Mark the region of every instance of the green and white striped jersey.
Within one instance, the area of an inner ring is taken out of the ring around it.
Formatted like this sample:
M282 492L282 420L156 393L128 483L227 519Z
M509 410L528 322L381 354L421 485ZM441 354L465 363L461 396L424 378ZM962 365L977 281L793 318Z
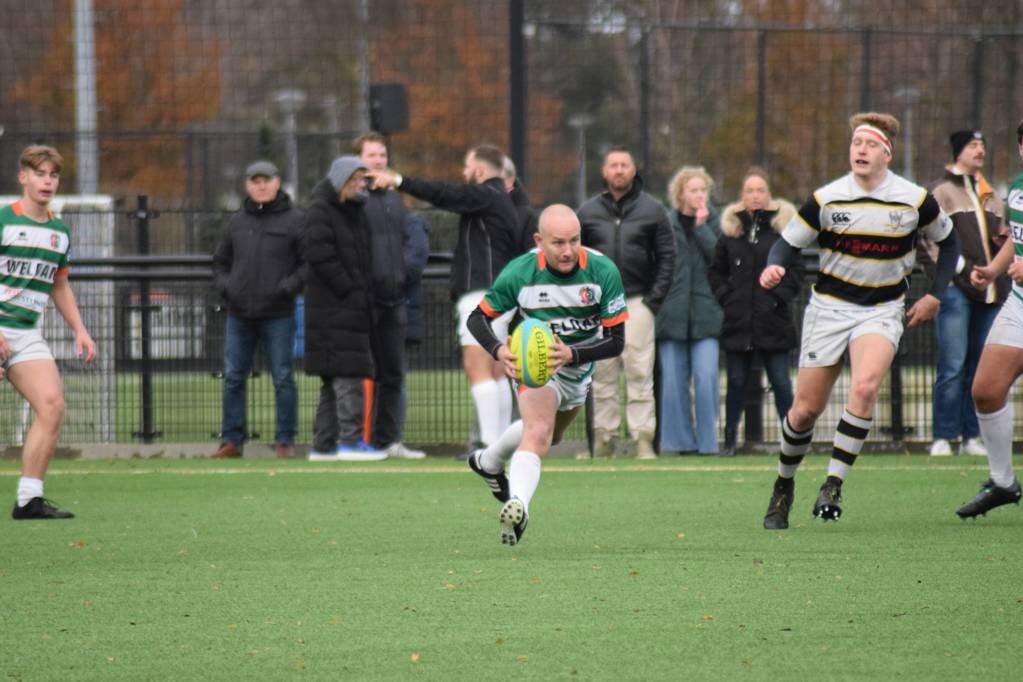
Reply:
M47 222L39 223L24 215L20 201L0 208L0 327L23 329L36 327L47 304L57 274L67 272L70 232L66 225L50 212Z
M619 271L610 259L596 250L580 247L579 265L571 274L563 275L548 269L542 251L535 249L512 260L501 272L480 303L481 310L491 319L518 307L523 317L538 319L548 323L552 330L564 343L578 346L602 338L602 328L623 323L628 317L624 289Z
M1007 202L1007 215L1012 236L1014 249L1014 258L1017 262L1023 260L1023 173L1013 181L1009 190ZM1023 301L1023 285L1017 282L1012 281L1012 293Z

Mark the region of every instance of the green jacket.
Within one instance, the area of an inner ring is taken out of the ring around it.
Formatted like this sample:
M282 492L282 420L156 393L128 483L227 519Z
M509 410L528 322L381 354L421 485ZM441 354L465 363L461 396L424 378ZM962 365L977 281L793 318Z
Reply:
M685 341L719 337L724 314L714 295L708 280L708 268L713 259L714 248L721 235L719 224L719 214L712 208L706 223L692 230L684 229L679 210L671 211L671 225L676 239L677 251L673 283L656 317L656 337L658 341L665 340Z

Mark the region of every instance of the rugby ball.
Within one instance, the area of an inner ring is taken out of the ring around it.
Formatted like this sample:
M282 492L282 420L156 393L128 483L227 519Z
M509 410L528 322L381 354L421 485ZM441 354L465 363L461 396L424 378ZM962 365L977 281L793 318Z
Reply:
M545 385L552 375L548 365L551 349L554 343L554 337L550 328L545 322L535 319L526 319L515 328L509 340L509 348L516 357L516 365L519 372L520 382L528 387L536 388Z

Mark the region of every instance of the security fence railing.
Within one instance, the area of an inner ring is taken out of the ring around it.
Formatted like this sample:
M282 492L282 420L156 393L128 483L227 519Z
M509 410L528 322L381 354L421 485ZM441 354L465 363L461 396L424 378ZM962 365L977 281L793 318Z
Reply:
M58 361L66 388L67 411L61 439L64 444L113 443L208 443L211 448L218 442L220 428L223 344L226 311L212 285L211 257L207 254L145 255L148 233L170 216L153 212L142 197L134 210L117 212L97 198L92 207L66 207L62 215L74 234L72 281L84 318L100 349L96 363L87 367L74 356L73 338L55 310L46 311L43 330ZM424 280L422 308L425 332L421 343L408 349L408 416L404 440L436 451L459 452L470 439L475 417L462 369L449 292L449 253L433 253ZM897 447L930 442L935 349L933 323L905 333L895 364L881 392L871 439L879 447ZM258 368L250 379L247 397L249 438L254 441L271 441L274 432L273 387L268 374ZM744 436L751 441L778 442L778 421L764 381L751 395ZM0 442L20 444L31 415L13 390L0 391ZM309 442L319 380L304 373L300 355L294 360L299 388L299 443ZM104 233L114 222L126 219L135 226L138 255L111 255L112 248L103 247ZM838 379L833 397L816 430L816 439L828 441L841 414L849 383L848 372ZM577 420L567 439L581 442L586 439L584 420ZM925 277L913 277L910 300L924 292ZM816 258L807 257L809 275L800 299L806 301ZM803 305L796 305L797 324L801 322ZM721 371L722 399L726 384Z

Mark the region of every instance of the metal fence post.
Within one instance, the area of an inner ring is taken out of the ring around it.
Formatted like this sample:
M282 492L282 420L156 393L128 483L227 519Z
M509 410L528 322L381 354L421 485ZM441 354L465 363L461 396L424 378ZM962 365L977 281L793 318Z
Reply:
M140 341L141 363L141 408L142 426L141 431L133 433L134 437L141 438L142 442L148 444L161 434L154 431L153 424L153 394L152 377L153 369L151 351L152 336L150 283L147 278L139 278ZM146 256L150 254L149 221L154 215L149 211L147 195L137 195L137 206L134 216L137 222L136 228L137 236L137 251L140 256Z

